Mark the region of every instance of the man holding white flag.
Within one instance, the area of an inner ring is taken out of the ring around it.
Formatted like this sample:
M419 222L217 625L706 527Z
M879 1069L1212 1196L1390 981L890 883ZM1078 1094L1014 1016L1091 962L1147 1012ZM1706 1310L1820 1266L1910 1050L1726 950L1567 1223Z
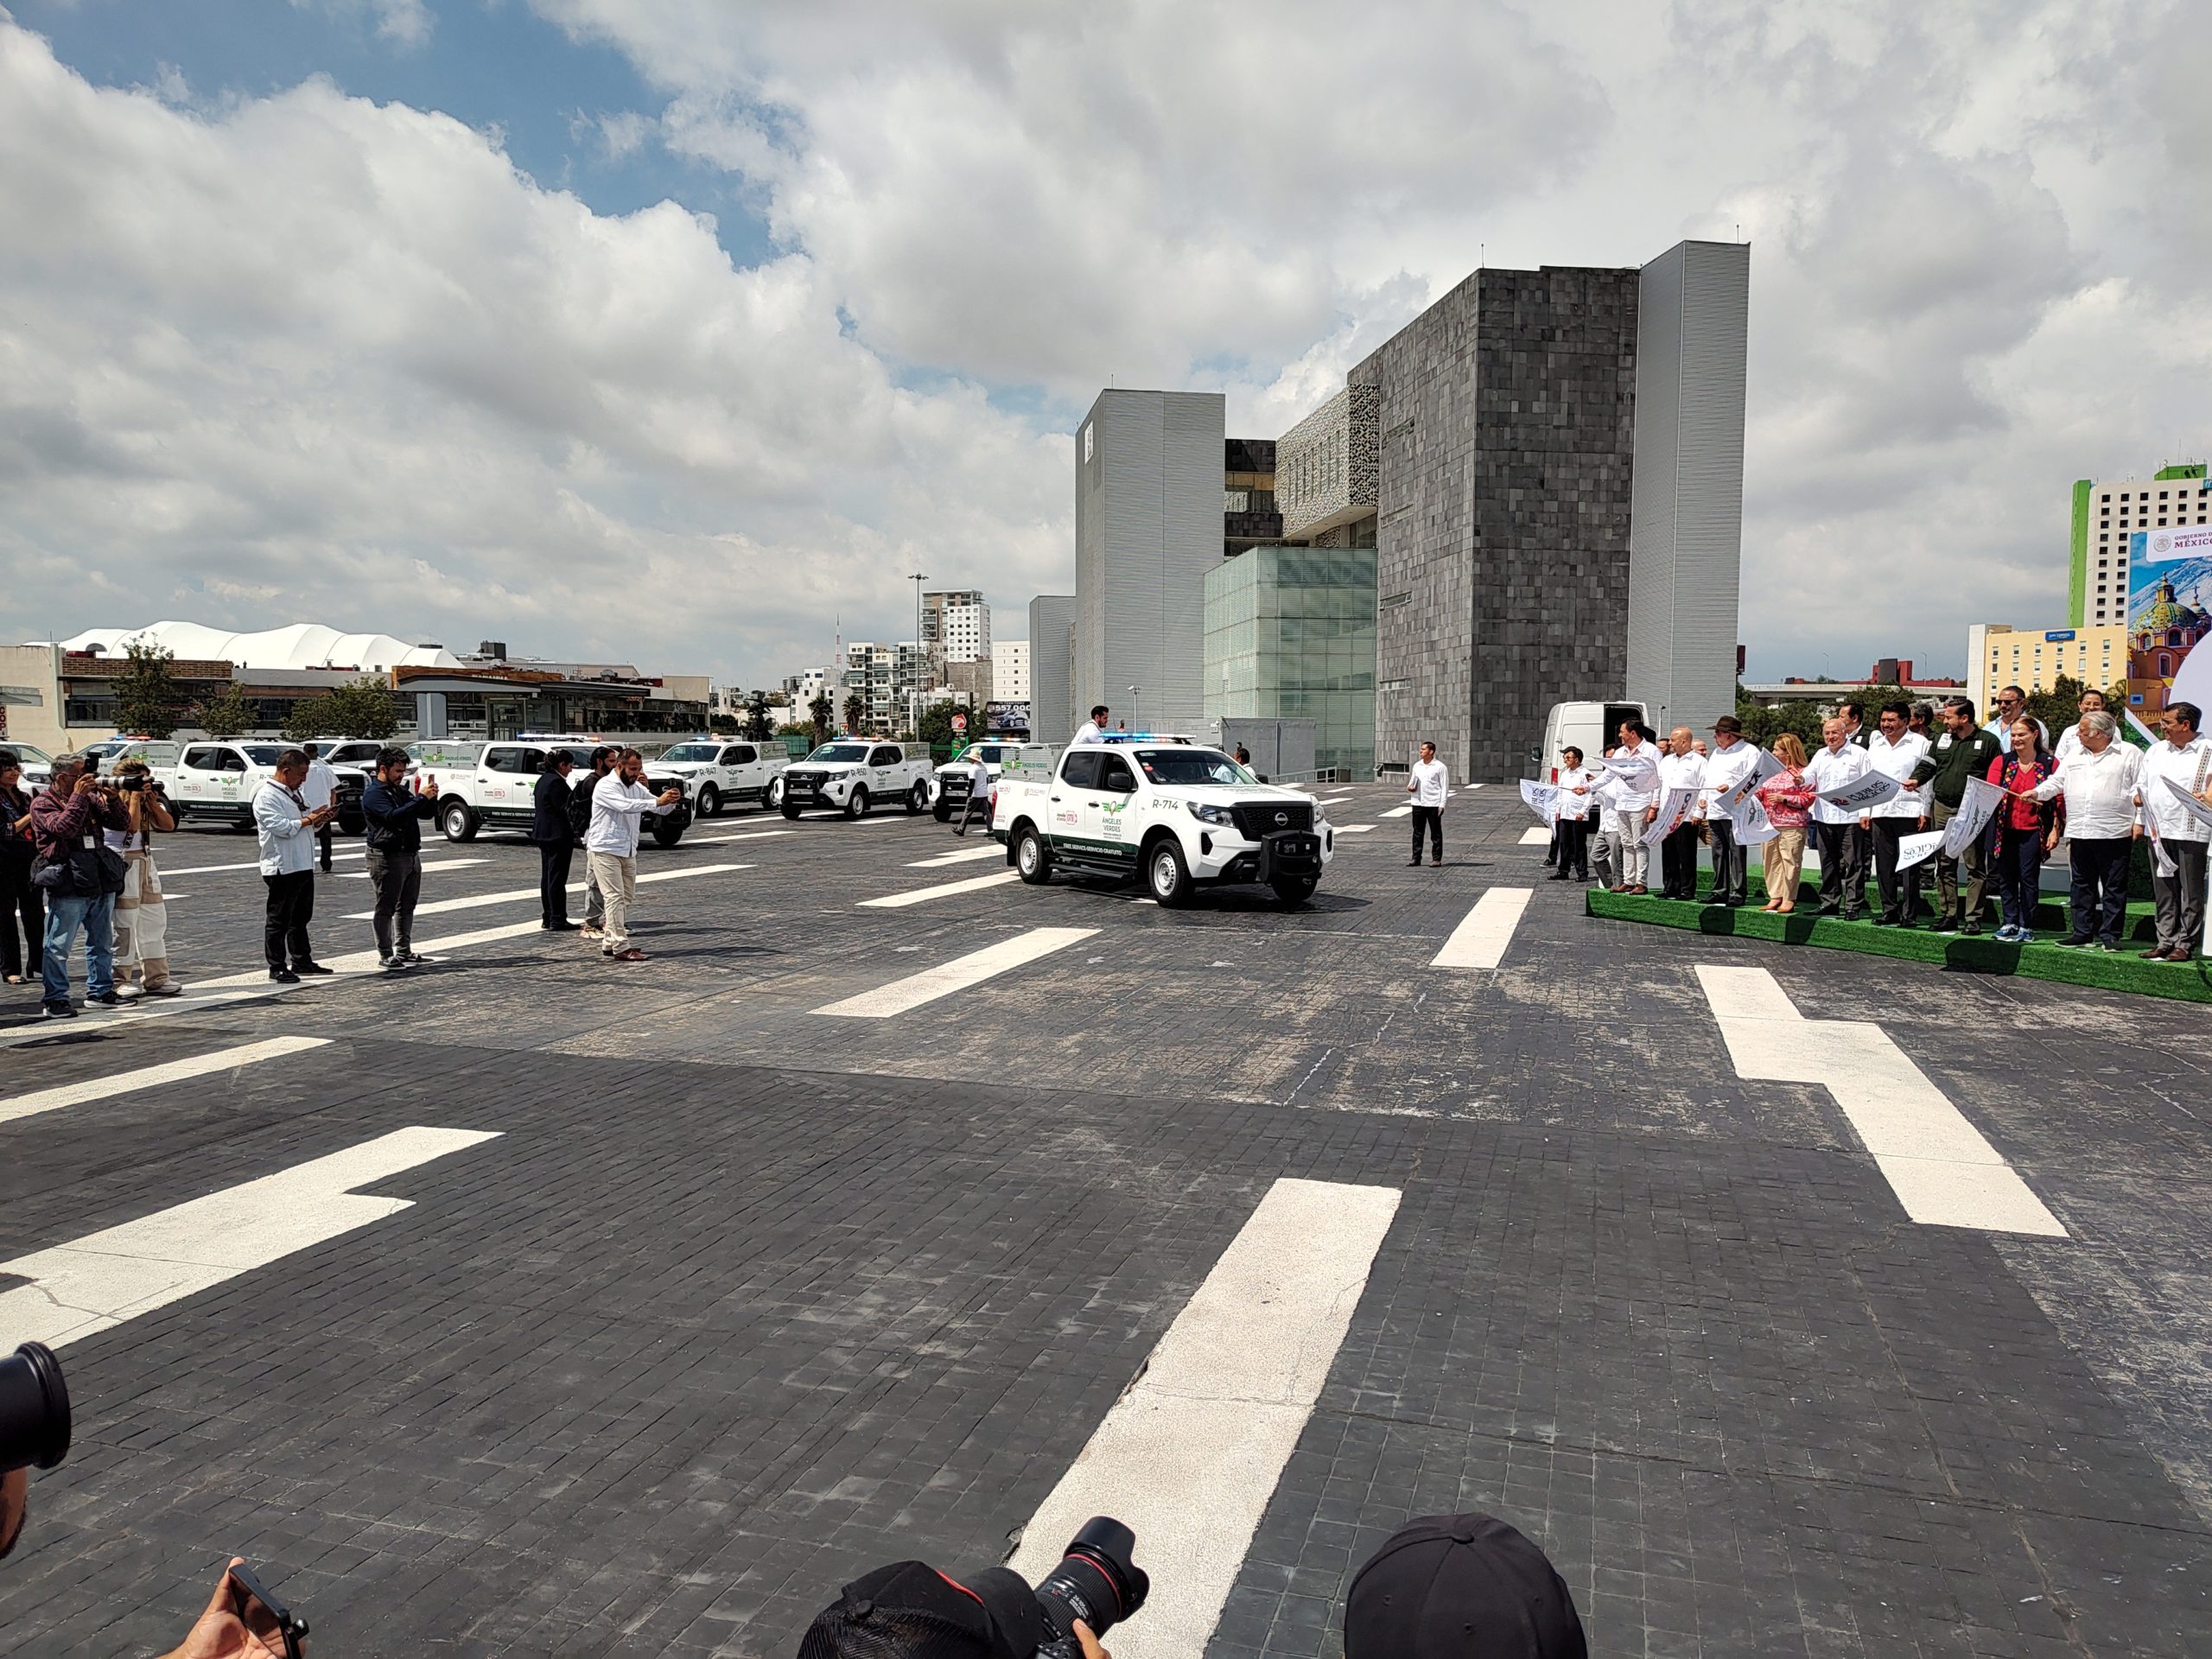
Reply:
M2157 837L2172 867L2170 871L2153 870L2152 885L2157 919L2157 943L2147 959L2187 962L2202 945L2205 919L2208 849L2212 831L2181 799L2176 790L2202 803L2212 798L2212 740L2200 734L2201 711L2195 703L2171 703L2163 713L2163 737L2142 757L2137 794L2145 823Z
M1854 921L1861 918L1865 902L1866 874L1855 831L1859 822L1856 790L1869 775L1868 751L1850 744L1847 723L1841 716L1830 716L1822 722L1823 747L1808 763L1805 777L1816 793L1812 817L1822 864L1819 914Z
M1902 788L1929 751L1927 741L1909 731L1910 706L1901 700L1886 703L1878 715L1878 729L1869 737L1866 748L1870 769L1899 785L1898 792L1888 801L1875 804L1861 814L1860 825L1870 832L1881 909L1874 922L1877 926L1910 926L1918 902L1922 875L1917 866L1899 866L1901 841L1918 828L1922 808L1913 794Z
M2079 721L2080 746L2046 782L2026 793L2044 801L2064 794L2071 873L2069 935L2057 944L2116 952L2121 945L2132 841L2140 834L2136 795L2143 752L2116 741L2117 723L2108 713L2095 710Z
M1558 852L1557 867L1549 880L1587 881L1590 878L1588 857L1590 820L1596 809L1592 792L1599 783L1597 774L1585 765L1581 749L1569 745L1562 750L1554 798Z
M1686 726L1675 728L1657 765L1662 798L1651 812L1655 830L1660 830L1663 897L1693 903L1696 899L1699 800L1706 784L1705 759L1695 753L1692 729ZM1684 793L1689 798L1686 810L1680 805ZM1656 822L1663 814L1668 823L1662 825Z
M1649 741L1654 734L1641 721L1629 721L1620 726L1618 747L1603 762L1612 774L1611 801L1620 823L1618 882L1612 892L1641 895L1648 891L1649 849L1642 841L1658 785L1657 753Z
M1995 738L1977 725L1974 702L1961 696L1946 701L1942 709L1944 731L1903 785L1904 791L1915 794L1923 804L1922 828L1944 832L1960 813L1970 783L1986 779L1991 763L2002 756ZM1955 849L1947 846L1936 855L1938 912L1934 930L1939 933L1979 933L1986 899L1987 879L1986 838L1977 831ZM1959 888L1959 872L1963 864L1970 885L1962 904Z
M1742 740L1740 721L1733 715L1723 715L1713 723L1713 747L1704 765L1707 794L1703 804L1714 873L1711 901L1729 908L1747 903L1748 856L1737 832L1736 809L1739 801L1747 802L1756 813L1756 802L1750 799L1746 789L1759 778L1762 751Z

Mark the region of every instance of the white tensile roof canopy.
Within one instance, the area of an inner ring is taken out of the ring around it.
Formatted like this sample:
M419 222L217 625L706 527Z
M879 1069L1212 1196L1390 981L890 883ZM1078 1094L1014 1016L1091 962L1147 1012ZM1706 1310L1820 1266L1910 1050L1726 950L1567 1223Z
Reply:
M119 657L131 642L152 643L170 652L180 660L222 661L249 668L295 670L331 667L382 671L397 665L460 666L459 658L442 646L412 645L383 633L344 633L321 625L301 623L257 632L238 632L185 621L162 620L140 627L95 627L60 642L66 651Z

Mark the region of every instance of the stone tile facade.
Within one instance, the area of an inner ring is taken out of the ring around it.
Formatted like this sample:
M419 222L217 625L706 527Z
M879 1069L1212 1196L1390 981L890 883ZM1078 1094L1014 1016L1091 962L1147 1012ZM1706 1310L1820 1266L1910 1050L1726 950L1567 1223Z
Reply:
M1523 775L1552 702L1616 693L1624 680L1639 273L1635 269L1547 268L1478 270L1351 372L1348 388L1374 397L1378 438L1376 760L1402 768L1423 739L1433 739L1458 779L1500 781Z

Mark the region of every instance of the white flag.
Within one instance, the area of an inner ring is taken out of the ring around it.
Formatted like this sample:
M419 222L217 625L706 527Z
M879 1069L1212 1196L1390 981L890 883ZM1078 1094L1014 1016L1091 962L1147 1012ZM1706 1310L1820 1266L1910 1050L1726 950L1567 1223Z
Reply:
M1769 751L1761 750L1757 753L1755 764L1751 772L1733 784L1715 792L1712 805L1732 817L1737 816L1740 804L1754 801L1757 788L1767 779L1783 771L1782 762Z
M1942 846L1946 837L1942 830L1902 836L1897 842L1898 855L1896 868L1899 872L1912 868L1924 861Z
M1847 811L1865 812L1891 799L1897 794L1899 786L1896 779L1878 772L1870 772L1850 782L1834 785L1818 791L1820 798Z
M1548 824L1556 822L1560 789L1554 785L1544 784L1530 779L1522 779L1520 785L1522 798L1540 820Z
M1679 828L1691 810L1700 791L1695 786L1680 786L1669 790L1660 805L1656 817L1642 839L1647 848L1658 846L1665 836Z
M1958 859L1979 838L1999 805L2008 798L2005 791L1980 779L1968 779L1960 807L1943 829L1941 850L1945 858Z
M2141 813L2141 822L2145 835L2152 843L2154 874L2162 877L2172 877L2176 873L2178 866L2164 847L2155 815L2146 810Z
M1602 758L1602 765L1619 778L1624 785L1634 793L1646 793L1655 787L1657 780L1657 765L1648 750L1634 754L1616 754Z
M2212 827L2212 807L2200 800L2176 779L2169 777L2163 780L2172 793L2198 822Z
M1764 844L1775 839L1779 833L1773 826L1764 807L1755 797L1746 797L1736 810L1729 814L1738 844L1747 847Z

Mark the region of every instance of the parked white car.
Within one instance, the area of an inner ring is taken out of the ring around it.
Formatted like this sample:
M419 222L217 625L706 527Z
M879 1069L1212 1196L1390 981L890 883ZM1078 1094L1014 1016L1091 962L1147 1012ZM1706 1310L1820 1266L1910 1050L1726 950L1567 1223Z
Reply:
M277 757L295 745L275 740L207 740L166 745L134 741L116 753L108 762L133 754L143 756L168 791L171 810L181 823L194 820L226 822L241 829L252 825L251 796L261 782L274 776ZM337 780L338 828L347 834L359 833L365 824L360 804L365 775L357 768L333 766ZM161 755L172 747L180 753L174 766L161 765Z
M931 786L932 811L938 823L949 822L956 813L963 811L973 783L973 764L982 760L993 785L1007 772L1049 777L1057 762L1059 746L986 739L967 746L934 772Z
M780 742L712 739L690 741L673 745L652 763L652 770L686 781L696 816L712 818L730 803L752 803L771 810L780 808L783 793L782 775L791 764L788 751Z
M530 830L535 817L535 790L550 751L563 750L575 759L571 784L588 778L592 744L588 740L474 741L429 740L407 744L418 792L435 780L440 792L435 819L449 842L469 842L486 828ZM678 843L693 815L688 798L671 811L647 818L646 829L655 843L666 849ZM662 774L649 764L646 782L658 793L671 785L684 790L683 779Z
M785 771L781 812L786 819L796 819L804 809L834 808L854 818L863 817L874 804L901 802L911 814L929 807L931 764L928 746L868 739L840 739L822 746Z

